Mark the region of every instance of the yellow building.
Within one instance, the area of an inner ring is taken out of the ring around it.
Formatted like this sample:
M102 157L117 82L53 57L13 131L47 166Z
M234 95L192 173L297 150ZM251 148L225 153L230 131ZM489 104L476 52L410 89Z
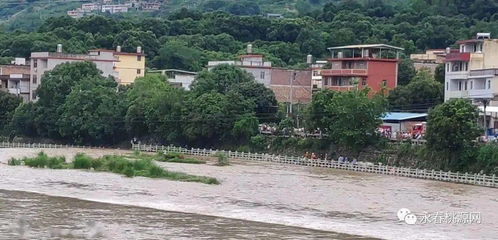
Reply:
M121 48L119 45L116 50L98 49L88 51L90 56L103 56L108 58L113 63L112 76L114 76L118 84L122 85L126 85L134 83L135 79L141 77L145 77L145 55L142 50L141 47L137 47L137 52L133 53L121 52Z
M137 53L128 53L117 51L114 54L118 61L115 64L115 70L118 74L118 83L123 85L127 85L133 83L136 78L143 77L145 76L145 56L139 47L137 49Z

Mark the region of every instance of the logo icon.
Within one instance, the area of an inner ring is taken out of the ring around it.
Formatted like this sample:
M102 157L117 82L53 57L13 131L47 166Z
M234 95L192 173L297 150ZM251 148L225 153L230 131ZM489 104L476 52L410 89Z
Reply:
M417 220L417 216L410 211L410 210L406 208L402 208L398 210L397 215L399 221L403 221L408 224L411 225L412 225L416 224Z

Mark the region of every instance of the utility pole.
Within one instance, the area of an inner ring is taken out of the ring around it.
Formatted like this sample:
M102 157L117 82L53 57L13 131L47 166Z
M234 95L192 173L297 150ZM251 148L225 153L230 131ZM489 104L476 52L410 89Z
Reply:
M487 123L487 116L486 109L489 104L491 99L489 98L480 98L482 99L477 99L477 101L483 104L484 121L483 124L485 132L485 135L483 136L487 137L488 135L488 127L489 127Z
M296 73L293 69L291 72L291 75L289 79L290 83L289 85L290 85L289 103L288 113L288 117L290 117L292 115L293 111L292 107L293 105L293 84L295 80L296 76Z

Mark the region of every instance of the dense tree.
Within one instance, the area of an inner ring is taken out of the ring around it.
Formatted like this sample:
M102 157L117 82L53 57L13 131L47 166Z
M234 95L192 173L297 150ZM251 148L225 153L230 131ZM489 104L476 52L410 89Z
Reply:
M445 82L445 64L440 64L436 67L434 77L436 81L442 84L446 83Z
M412 60L408 59L404 59L399 62L398 78L398 85L407 85L410 81L416 75L416 71Z
M154 137L158 140L163 141L176 141L182 139L182 125L183 121L181 113L183 106L184 93L179 89L175 89L168 84L166 77L150 75L136 80L133 87L127 92L127 96L129 104L125 119L126 119L126 126L131 135L135 137Z
M234 66L228 65L220 65L209 71L203 71L197 76L192 86L193 93L199 95L204 93L213 92L224 94L231 92L235 92L254 104L255 108L254 109L257 116L263 121L276 121L277 103L274 93L262 84L255 81L253 76L244 70Z
M202 52L196 49L187 47L182 43L178 41L169 41L159 50L159 54L153 61L154 65L158 68L168 68L181 69L191 71L200 71L205 63L199 61L202 55Z
M0 133L6 131L8 128L8 126L16 108L21 104L22 100L22 99L11 94L1 91L0 92Z
M444 93L443 84L435 81L429 70L422 69L417 74L407 85L398 87L389 93L388 100L390 109L394 111L423 112L425 112L429 109L443 102L444 98Z
M453 99L438 106L429 112L426 137L430 148L440 151L445 151L456 154L460 152L465 147L469 146L480 134L481 130L477 122L479 111L469 100L463 99Z
M376 130L381 123L380 117L386 112L386 103L384 97L376 95L372 98L368 98L368 89L346 92L331 92L327 90L319 93L313 100L308 113L312 122L314 127L321 127L329 136L333 141L353 152L357 153L366 146L375 142L377 138Z
M60 64L51 71L46 72L41 79L41 84L38 89L37 92L39 99L37 103L40 109L39 114L36 118L39 127L38 130L41 136L48 137L58 138L60 135L58 130L57 123L61 116L61 112L59 108L63 105L67 97L78 83L87 79L102 79L101 71L97 69L94 63L88 62L80 62L76 63L70 63ZM110 87L117 85L114 81L109 80L103 83Z
M105 144L116 143L125 139L127 133L122 131L124 127L123 119L126 111L126 106L124 94L116 91L116 89L108 86L104 79L94 78L87 78L76 85L66 99L64 103L59 109L61 115L57 122L60 135L64 138L74 141L79 144L89 143L98 144Z
M39 126L35 120L38 113L38 108L36 104L32 103L24 103L17 107L14 113L13 112L12 120L10 124L10 130L9 134L13 133L14 135L21 136L34 137L39 136L37 130Z

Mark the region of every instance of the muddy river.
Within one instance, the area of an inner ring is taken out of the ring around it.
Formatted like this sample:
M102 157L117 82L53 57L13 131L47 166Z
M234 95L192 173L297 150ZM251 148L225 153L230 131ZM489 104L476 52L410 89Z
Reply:
M77 170L32 169L27 167L13 167L5 164L9 158L34 155L40 150L28 149L0 149L0 198L0 239L14 239L22 237L26 239L69 239L255 239L376 239L496 239L498 235L498 189L398 177L324 169L251 162L233 161L231 166L225 167L171 163L159 163L165 168L192 174L216 177L223 183L217 186L195 183L187 183L138 177L132 179L109 173L100 173ZM412 225L398 219L397 212L402 208L408 209L418 217L418 222ZM50 155L65 156L69 159L75 153L89 150L73 149L51 149L44 151ZM448 215L461 216L467 214L478 215L478 221L466 222L448 221ZM90 155L123 154L127 152L114 150L91 150ZM446 215L443 221L438 221L437 216Z

